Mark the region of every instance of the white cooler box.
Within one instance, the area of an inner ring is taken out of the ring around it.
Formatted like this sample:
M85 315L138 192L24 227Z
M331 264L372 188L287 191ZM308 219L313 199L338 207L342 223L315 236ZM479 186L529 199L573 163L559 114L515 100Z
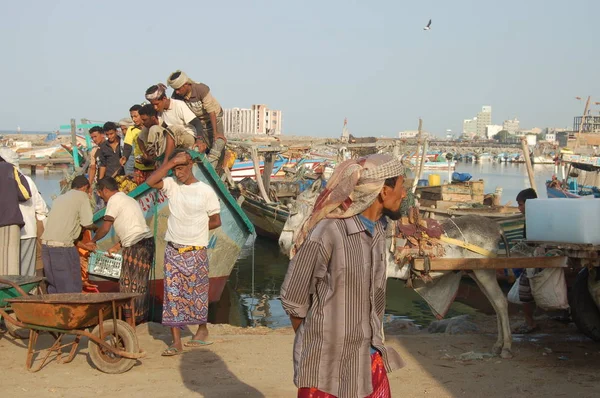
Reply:
M526 201L526 228L527 240L600 245L600 199L564 199L530 199Z

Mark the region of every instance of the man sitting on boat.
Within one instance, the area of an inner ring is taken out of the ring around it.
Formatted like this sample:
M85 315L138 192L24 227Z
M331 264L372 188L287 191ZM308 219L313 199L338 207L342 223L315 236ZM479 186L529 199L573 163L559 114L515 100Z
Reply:
M178 70L170 74L167 80L168 85L174 90L172 97L174 99L184 101L190 109L198 118L203 126L205 145L199 147L200 152L207 153L209 162L215 167L222 156L225 148L226 140L224 133L223 110L219 103L212 95L208 86L202 83L195 82L186 75L183 71Z
M145 98L149 101L156 111L161 126L170 128L174 126L180 126L184 128L186 132L195 138L195 146L201 149L206 145L204 137L204 128L201 122L183 101L168 98L166 94L166 86L160 82L159 84L152 86L146 90Z
M194 135L190 134L188 129L180 125L173 125L169 127L161 126L157 111L149 104L142 107L139 111L144 128L137 138L140 146L145 153L144 157L148 160L164 155L167 160L176 148L183 149L191 149L194 145Z

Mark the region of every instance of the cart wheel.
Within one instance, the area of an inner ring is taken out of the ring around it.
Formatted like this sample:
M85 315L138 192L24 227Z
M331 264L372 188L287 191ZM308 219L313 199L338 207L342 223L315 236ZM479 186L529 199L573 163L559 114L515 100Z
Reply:
M96 344L93 340L89 340L88 345L88 349L91 361L97 368L103 372L111 374L117 374L125 372L131 369L137 360L122 357ZM123 321L117 319L117 340L115 343L114 328L114 324L113 320L106 320L103 324L103 329L106 336L105 341L111 346L130 353L138 353L139 349L137 337L134 330L130 325ZM100 337L100 328L98 324L91 333Z
M596 341L600 341L600 311L593 299L589 291L588 284L588 280L589 272L587 268L583 268L578 274L572 288L570 305L572 317L579 330L588 337Z
M21 328L15 325L9 321L5 319L5 324L8 332L13 338L20 339L28 339L29 337L29 331L30 330ZM10 313L7 315L16 320L17 319L15 314L14 313Z

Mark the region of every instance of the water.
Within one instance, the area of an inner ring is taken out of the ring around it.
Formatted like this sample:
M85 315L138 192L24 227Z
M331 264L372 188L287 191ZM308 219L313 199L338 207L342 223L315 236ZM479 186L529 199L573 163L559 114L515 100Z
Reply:
M209 320L214 323L227 323L239 326L261 325L276 328L290 325L289 319L283 310L279 298L279 290L284 278L289 260L279 252L278 243L259 238L255 242L253 257L251 247L246 248L231 275L220 302L211 306ZM458 163L456 171L471 173L474 179L485 179L485 192L494 192L497 186L503 188L502 204L509 202L516 206L516 196L520 190L530 187L525 164L510 164L486 163L480 164ZM427 326L434 318L426 304L413 290L404 287L404 282L397 280L388 280L387 311L390 316L413 320L418 325ZM456 299L447 316L452 316L479 311L486 313L493 313L488 301L473 282L469 280L463 280ZM43 197L51 205L51 197L59 192L58 182L62 177L62 173L55 173L48 175L38 173L34 179ZM553 175L554 165L534 165L538 196L546 197L544 182ZM431 173L440 174L443 180L448 178L447 172L427 172L425 177ZM254 256L254 286L252 286L252 266Z

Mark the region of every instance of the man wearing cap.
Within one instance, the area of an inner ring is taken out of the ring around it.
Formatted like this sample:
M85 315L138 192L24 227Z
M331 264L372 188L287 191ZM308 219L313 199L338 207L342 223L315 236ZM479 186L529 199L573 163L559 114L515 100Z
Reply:
M80 259L75 242L80 236L82 228L93 229L93 215L88 193L90 187L89 182L85 176L79 175L71 182L71 190L53 200L52 208L48 216L44 232L42 236L42 259L44 266L44 272L48 285L48 293L80 293L83 287L81 275ZM79 243L80 247L90 250L95 250L90 245Z
M18 155L13 151L7 148L0 148L0 197L0 275L20 275L20 239L21 229L25 224L23 216L20 209L19 204L30 200L31 196L31 190L25 177L12 163L15 162Z
M223 114L223 110L219 103L212 95L208 86L202 83L193 82L183 71L178 70L168 76L167 83L174 91L171 98L184 101L190 109L199 119L202 123L204 128L204 137L206 148L202 150L205 147L198 147L203 152L208 151L209 162L216 164L221 157L226 143L226 139L224 133Z
M364 158L347 160L336 168L325 189L316 200L313 211L299 230L289 267L281 291L282 306L290 317L296 335L294 343L294 382L299 389L297 397L330 397L347 398L370 397L387 398L391 396L387 373L404 365L398 353L384 344L383 325L386 291L385 216L395 221L401 217L401 204L407 193L403 185L405 171L400 161L390 155L376 154Z

